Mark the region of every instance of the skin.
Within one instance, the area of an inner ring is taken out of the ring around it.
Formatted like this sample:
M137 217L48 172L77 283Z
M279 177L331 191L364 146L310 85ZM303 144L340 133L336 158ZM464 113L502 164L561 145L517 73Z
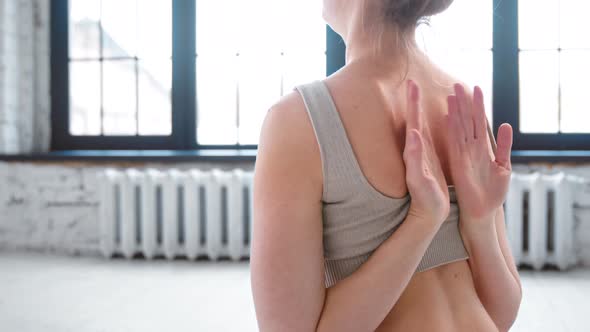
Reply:
M412 31L396 31L395 25L373 26L380 18L372 0L325 0L323 17L344 38L347 48L347 65L326 81L364 175L375 189L390 197L403 197L409 192L412 198L410 210L403 223L356 272L327 290L324 286L324 269L322 237L322 167L318 144L301 97L296 93L289 94L271 108L266 117L261 134L254 180L254 235L251 252L251 283L260 331L507 331L514 321L521 298L520 280L507 242L501 205L506 194L510 172L511 128L507 125L500 127L496 149L487 137L481 92L477 87L472 96L461 84L435 66L411 43L398 43L400 36L413 41ZM470 256L469 260L453 262L419 273L413 273L430 242L449 212L449 201L446 187L455 184L460 208L460 231Z

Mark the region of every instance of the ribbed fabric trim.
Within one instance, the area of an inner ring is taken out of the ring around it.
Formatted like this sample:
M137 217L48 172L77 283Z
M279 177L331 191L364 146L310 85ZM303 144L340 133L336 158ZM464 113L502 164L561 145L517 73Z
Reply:
M458 219L452 219L444 222L436 234L417 268L415 272L422 272L449 263L467 259L469 258L468 253L463 244L458 227ZM331 287L337 282L349 276L368 260L372 253L355 257L335 260L325 260L325 283L326 287Z
M469 258L468 252L464 246L458 227L458 222L457 218L452 220L449 220L442 224L439 230L433 239L431 243L417 268L417 272L421 272L450 262Z
M325 260L325 284L326 288L333 286L337 282L341 280L350 275L359 268L362 264L368 260L372 253L370 253L360 256L351 258L336 260Z

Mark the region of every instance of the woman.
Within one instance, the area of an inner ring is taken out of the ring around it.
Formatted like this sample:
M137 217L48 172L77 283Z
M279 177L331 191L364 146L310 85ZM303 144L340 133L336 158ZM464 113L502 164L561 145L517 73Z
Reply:
M521 297L520 281L506 238L502 206L509 184L512 129L507 123L500 127L496 144L488 135L481 90L477 86L471 96L457 81L431 63L414 43L414 32L419 20L445 10L453 0L324 0L324 19L346 42L346 66L325 80L302 86L272 107L265 120L261 135L255 174L254 212L255 216L251 258L251 280L259 328L265 331L507 331L515 320Z

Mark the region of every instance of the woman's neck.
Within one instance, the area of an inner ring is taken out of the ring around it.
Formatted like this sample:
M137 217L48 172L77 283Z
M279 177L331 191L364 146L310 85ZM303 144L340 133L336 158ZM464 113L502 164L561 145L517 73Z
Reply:
M374 68L383 74L393 72L397 72L402 68L406 68L419 59L423 55L416 44L415 39L414 31L403 32L397 30L394 26L369 28L361 24L352 24L353 28L349 29L344 37L346 46L346 64L369 64Z

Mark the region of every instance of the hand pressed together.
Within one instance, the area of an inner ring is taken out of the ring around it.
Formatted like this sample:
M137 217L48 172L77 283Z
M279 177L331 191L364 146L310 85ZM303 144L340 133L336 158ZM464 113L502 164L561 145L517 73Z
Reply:
M460 218L474 223L492 218L496 211L503 203L508 190L511 172L510 156L512 145L512 128L508 123L499 127L496 150L492 147L487 131L487 123L482 92L479 87L474 87L473 100L469 97L461 84L454 84L455 95L448 96L448 113L447 117L448 135L448 159L452 178L460 207ZM412 200L409 213L421 218L441 222L447 217L449 210L449 197L447 185L438 157L435 153L430 132L424 123L420 101L420 92L418 87L413 81L408 81L407 103L408 107L406 131L406 143L403 156L406 167L406 181Z
M438 158L434 150L430 133L424 123L420 101L420 92L418 87L413 81L408 81L407 91L407 102L408 108L406 130L406 142L403 154L404 162L406 166L406 181L411 198L409 214L421 219L440 223L447 218L450 208L448 187Z
M497 147L494 152L487 131L487 125L482 90L478 87L474 88L473 101L468 97L462 85L455 84L455 95L448 96L448 116L447 120L449 141L448 151L451 174L454 184L460 209L460 219L469 222L492 219L496 211L503 203L508 190L511 173L511 167L510 156L512 144L512 127L505 123L500 126L497 137Z

